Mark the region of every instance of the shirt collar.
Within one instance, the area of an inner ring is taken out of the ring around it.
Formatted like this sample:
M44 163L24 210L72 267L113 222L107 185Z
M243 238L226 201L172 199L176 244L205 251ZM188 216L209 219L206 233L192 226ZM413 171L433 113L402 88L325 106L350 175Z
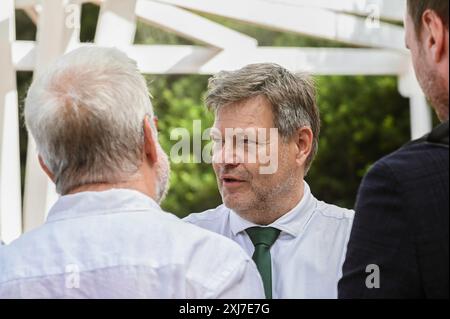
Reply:
M59 220L89 216L107 214L130 211L138 211L161 210L160 206L151 198L137 191L129 189L112 189L107 191L95 192L82 192L60 197L50 210L47 218L47 222L51 222Z
M302 198L298 204L290 211L271 224L267 226L276 228L289 235L294 237L298 237L304 229L313 212L317 205L317 201L311 192L308 184L304 181L304 193ZM237 213L230 209L229 220L230 218L230 227L233 234L235 236L240 233L251 227L260 226L242 218Z

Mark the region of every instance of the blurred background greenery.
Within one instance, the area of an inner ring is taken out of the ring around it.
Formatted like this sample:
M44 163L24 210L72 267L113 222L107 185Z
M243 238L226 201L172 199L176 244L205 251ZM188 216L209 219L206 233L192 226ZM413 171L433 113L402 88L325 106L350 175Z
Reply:
M349 208L353 207L359 184L366 171L377 159L401 146L410 139L409 122L409 102L398 94L396 77L341 76L316 77L318 92L318 104L320 108L322 123L319 152L310 172L306 179L316 197L327 202ZM146 75L156 114L159 119L160 141L167 154L175 141L170 141L170 129L178 127L186 127L192 133L192 120L202 119L203 129L211 126L214 117L204 109L203 100L209 76L191 75ZM221 202L213 172L209 164L172 164L171 189L163 204L163 208L182 217L192 212L197 212L218 206ZM239 22L208 15L207 17L256 38L262 46L273 46L346 47L345 45L329 41L305 37L295 34L267 30ZM198 44L138 22L135 44ZM85 4L82 11L81 42L92 42L94 38L99 8L91 4ZM16 15L17 40L34 40L36 36L36 29L24 12L17 10ZM32 72L18 72L17 81L21 108L32 78ZM27 136L22 120L21 131L21 156L23 177L26 155Z

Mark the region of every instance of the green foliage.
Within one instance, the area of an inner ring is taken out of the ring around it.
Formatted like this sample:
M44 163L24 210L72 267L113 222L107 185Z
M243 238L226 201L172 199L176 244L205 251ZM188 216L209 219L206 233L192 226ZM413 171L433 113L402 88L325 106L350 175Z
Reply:
M318 104L320 108L322 124L318 155L307 178L314 194L320 199L349 208L353 207L356 193L362 177L377 159L393 151L409 139L409 102L398 94L396 77L341 77L334 76L317 78L318 96Z
M15 10L16 22L17 20L16 26L16 39L19 40L26 40L31 41L35 40L36 36L36 28L34 24L31 20L26 14L23 10Z
M155 97L153 101L155 112L158 117L159 139L164 150L169 154L172 146L180 140L170 140L170 132L176 128L184 128L188 129L190 136L194 138L193 121L201 119L202 131L212 126L213 120L212 114L206 111L202 104L202 96L206 86L208 77L194 75L181 77L177 76L170 76L146 77L152 79L150 85L150 91ZM184 163L176 164L172 163L171 186L168 196L163 204L163 208L178 215L183 216L191 212L196 212L217 206L220 202L220 196L217 190L217 186L213 170L209 164ZM191 142L191 153L193 147ZM203 147L207 141L201 146Z
M86 3L82 5L81 18L80 41L83 42L93 42L95 38L96 27L99 13L99 7L91 3Z
M333 77L317 77L318 95L318 103L321 111L322 127L319 152L307 179L316 197L325 201L347 207L353 206L359 183L367 170L376 160L399 147L409 139L409 112L408 101L400 97L397 88L397 80L393 77ZM201 119L203 130L213 124L213 116L203 107L203 99L206 89L208 76L194 75L187 76L176 75L162 76L150 75L146 77L152 94L155 111L159 119L160 141L164 149L168 153L177 140L170 140L170 131L174 128L183 127L189 129L192 137L193 120ZM207 164L172 164L171 189L167 198L163 204L163 208L182 217L192 212L196 212L217 206L221 202L212 168ZM203 15L227 26L256 38L262 46L285 46L346 47L345 45L324 40L305 37L290 33L265 30L248 24L208 15ZM198 44L138 22L135 44ZM91 4L83 5L81 37L82 42L94 40L98 8ZM35 30L26 15L17 11L17 34L19 39L35 39ZM31 73L18 73L18 83L21 106L31 79ZM21 130L21 160L24 167L26 152L26 132Z

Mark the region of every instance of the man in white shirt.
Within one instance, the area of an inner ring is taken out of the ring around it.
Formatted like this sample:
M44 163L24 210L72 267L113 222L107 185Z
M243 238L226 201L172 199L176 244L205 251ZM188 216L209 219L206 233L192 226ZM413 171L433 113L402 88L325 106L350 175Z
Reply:
M64 56L45 74L37 79L30 88L25 106L26 125L36 141L41 167L56 184L56 189L62 196L52 208L44 225L28 233L9 245L0 247L0 298L264 298L263 286L255 265L240 247L228 239L183 222L174 216L162 211L158 204L168 190L169 162L158 142L152 107L144 78L137 70L135 62L116 49L84 47Z
M320 120L316 102L314 85L306 74L295 75L280 66L272 64L255 64L233 72L221 72L210 80L206 101L207 107L215 112L215 123L211 134L213 142L213 165L224 204L215 209L189 216L184 220L235 240L254 259L262 276L267 298L337 298L337 282L341 276L341 270L352 225L354 212L318 201L312 194L304 178L317 152Z

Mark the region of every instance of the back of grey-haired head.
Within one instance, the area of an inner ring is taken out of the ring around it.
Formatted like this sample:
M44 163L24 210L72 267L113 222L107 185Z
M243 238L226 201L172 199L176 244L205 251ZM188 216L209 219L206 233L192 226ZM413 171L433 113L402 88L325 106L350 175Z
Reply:
M278 129L280 136L287 140L301 127L310 127L314 136L312 150L306 162L306 172L308 171L317 152L320 129L320 117L316 102L316 93L313 79L307 74L294 74L277 64L264 63L249 65L239 70L230 72L223 71L212 77L209 81L208 90L206 98L206 106L211 110L215 111L224 106L261 95L266 97L271 104L273 109L274 125Z
M135 62L117 49L93 47L82 47L62 57L43 74L37 77L29 89L25 104L24 114L27 127L36 141L37 149L44 162L54 176L57 192L63 194L78 186L93 183L114 183L124 181L136 172L141 164L144 139L143 132L143 121L146 115L154 116L147 87L145 80L138 70Z

